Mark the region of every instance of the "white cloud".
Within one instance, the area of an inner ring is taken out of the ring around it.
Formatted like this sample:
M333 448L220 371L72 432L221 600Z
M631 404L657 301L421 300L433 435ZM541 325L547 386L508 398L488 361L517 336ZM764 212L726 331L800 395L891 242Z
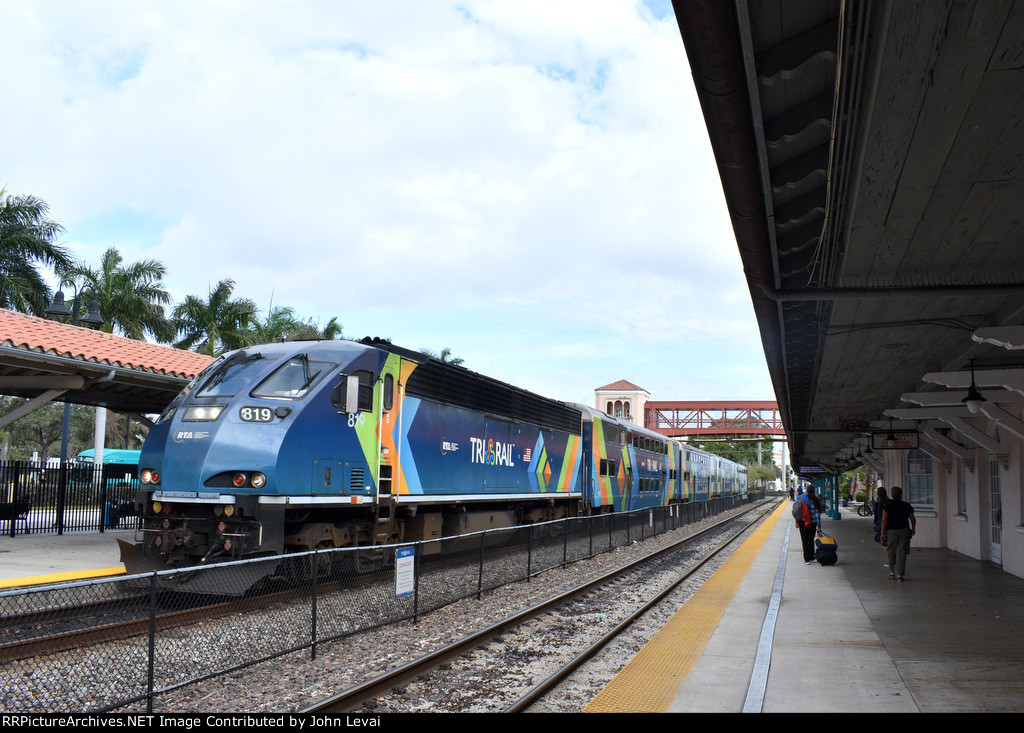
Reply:
M6 134L0 144L1 186L47 199L80 257L94 261L107 246L118 246L128 260L153 257L166 263L175 296L204 292L222 278L234 278L237 296L294 306L300 313L326 320L336 314L350 335L379 334L414 348L451 346L472 367L554 395L583 399L588 389L623 377L657 390L684 375L678 389L728 371L715 358L740 359L748 381L770 390L741 268L674 17L655 18L643 3L620 0L593 2L342 3L306 0L285 4L220 2L203 5L149 2L10 1L0 36L0 57L8 71Z

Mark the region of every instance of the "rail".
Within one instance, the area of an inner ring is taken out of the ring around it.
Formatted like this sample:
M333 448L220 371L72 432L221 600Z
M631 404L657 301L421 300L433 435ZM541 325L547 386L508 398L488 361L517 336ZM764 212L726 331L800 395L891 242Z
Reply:
M0 706L6 711L152 712L156 702L186 688L291 654L304 653L315 660L318 647L362 632L417 618L444 606L695 522L761 496L749 495L516 527L386 548L330 550L132 576L0 592L0 620L12 619L0 629ZM306 591L287 603L268 603L251 591L234 599L236 613L212 622L188 607L195 595L173 592L174 586L202 575L225 596L238 592L229 585L233 578L249 586L254 569L267 578L262 589L266 594L286 587ZM71 622L81 632L84 621L73 610L87 603L103 606L93 625L101 632L67 650L66 633ZM17 652L32 641L32 656ZM376 561L379 567L369 572L356 572ZM123 624L124 632L110 632L113 623ZM56 639L49 651L45 640L49 635ZM18 622L32 613L32 625Z

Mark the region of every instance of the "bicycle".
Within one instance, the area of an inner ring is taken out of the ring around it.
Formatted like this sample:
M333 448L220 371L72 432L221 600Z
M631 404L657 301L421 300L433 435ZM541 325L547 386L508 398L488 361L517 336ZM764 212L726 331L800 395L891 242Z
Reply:
M858 515L864 517L873 516L874 512L873 507L869 501L863 501L857 510Z

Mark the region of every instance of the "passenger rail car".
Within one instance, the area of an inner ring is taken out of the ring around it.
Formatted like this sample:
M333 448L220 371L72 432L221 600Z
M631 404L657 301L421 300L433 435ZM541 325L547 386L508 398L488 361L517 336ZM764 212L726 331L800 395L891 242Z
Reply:
M363 340L267 344L231 352L214 362L177 396L151 429L139 460L140 491L135 499L141 518L135 546L122 544L122 559L130 572L322 548L390 544L586 514L623 511L709 497L712 458L661 435L585 407L552 400L386 342Z

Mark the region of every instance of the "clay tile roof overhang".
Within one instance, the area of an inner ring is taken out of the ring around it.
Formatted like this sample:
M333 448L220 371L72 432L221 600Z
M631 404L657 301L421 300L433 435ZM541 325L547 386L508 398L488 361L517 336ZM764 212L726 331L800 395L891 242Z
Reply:
M595 391L647 391L642 388L626 380L622 379L612 383L596 389Z
M31 398L52 390L66 389L56 400L105 407L115 411L138 413L160 413L189 381L212 361L209 356L140 341L48 320L0 308L0 394Z

